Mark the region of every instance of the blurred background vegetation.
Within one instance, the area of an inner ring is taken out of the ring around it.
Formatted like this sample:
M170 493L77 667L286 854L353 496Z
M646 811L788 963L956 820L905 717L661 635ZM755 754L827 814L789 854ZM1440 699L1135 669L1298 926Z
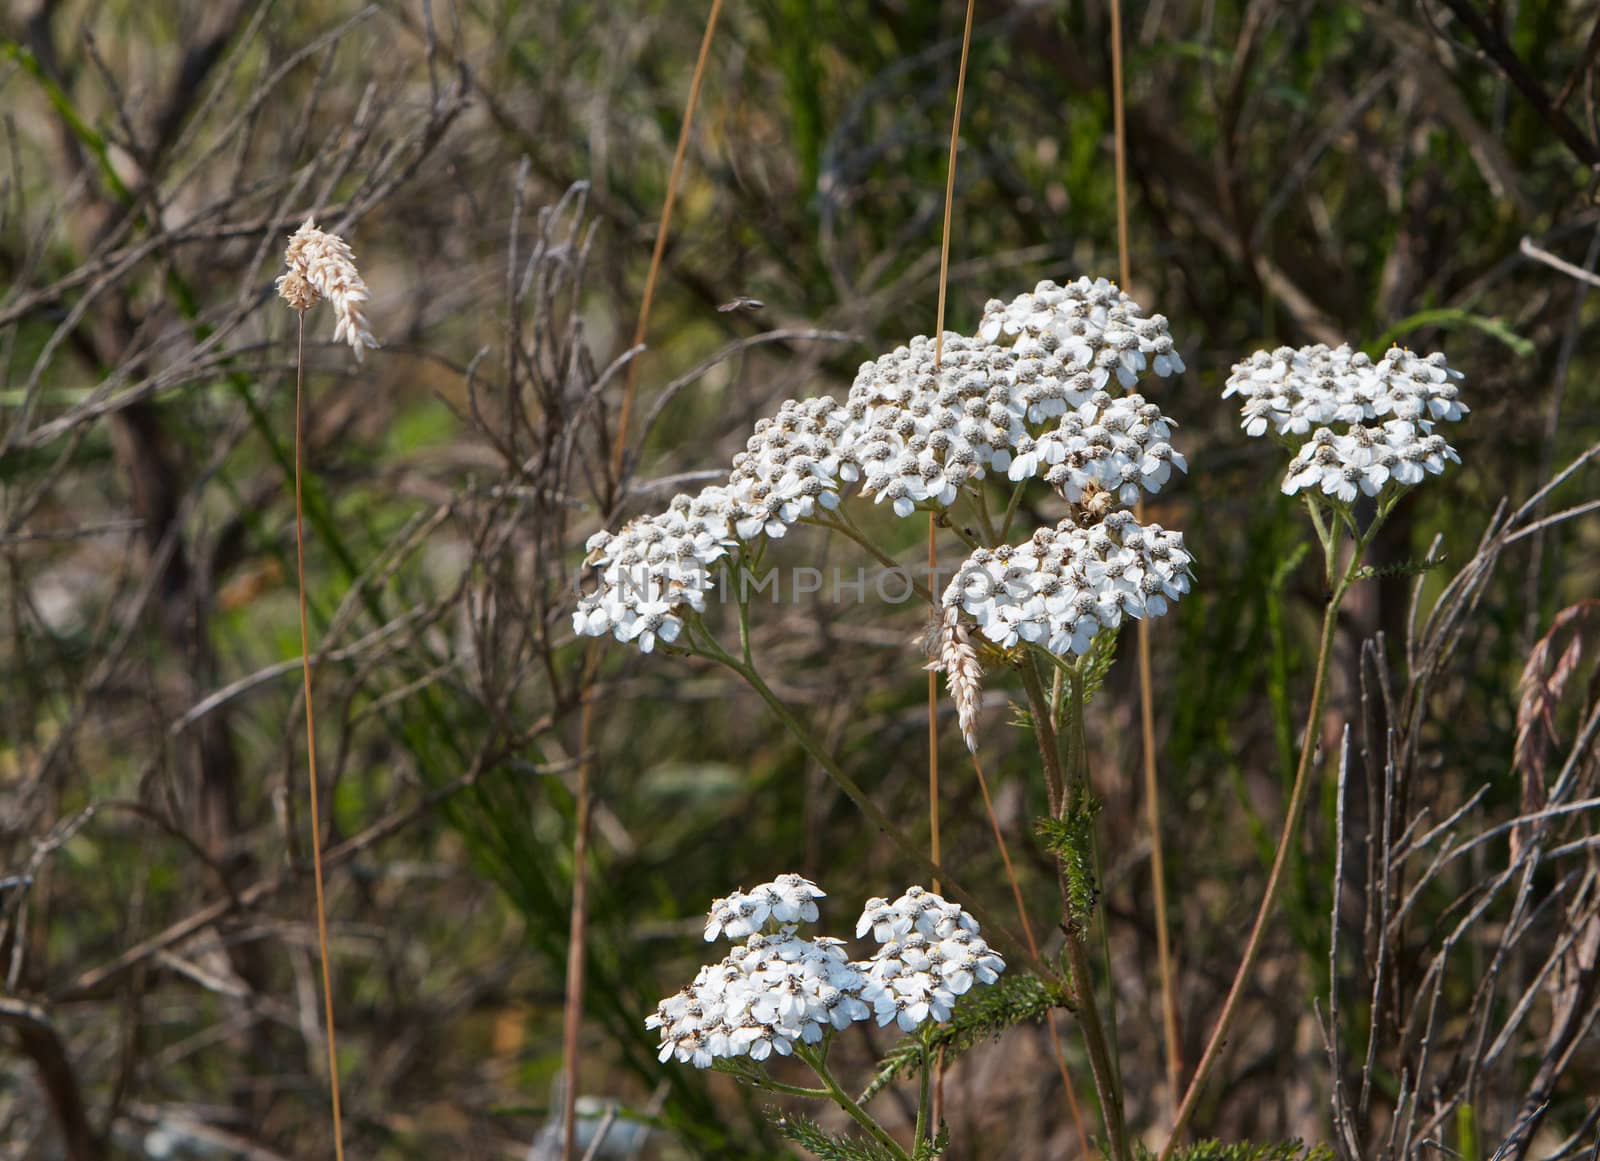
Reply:
M271 296L285 238L309 213L355 245L384 349L357 368L309 316L309 563L339 1029L352 1157L525 1157L556 1118L581 703L591 695L595 805L582 1094L621 1105L611 1156L786 1156L753 1097L720 1078L657 1063L643 1017L702 961L699 918L713 896L795 869L830 890L833 928L915 877L746 691L702 664L610 647L588 673L569 612L587 534L665 502L682 474L724 469L754 421L791 396L844 392L859 362L934 327L940 214L963 6L914 0L756 0L728 5L714 40L647 342L625 478L607 471L627 352L707 4L483 0L334 2L12 0L0 28L0 677L0 1148L6 1157L303 1157L330 1154L305 816L291 482L294 316ZM1157 725L1185 1060L1193 1065L1236 962L1281 819L1324 591L1307 521L1278 491L1282 453L1243 437L1219 391L1232 363L1258 347L1321 341L1445 350L1466 375L1461 468L1408 499L1376 548L1383 571L1351 599L1325 732L1328 771L1279 925L1199 1133L1328 1141L1349 1152L1328 1111L1334 1081L1373 1077L1360 1149L1482 1158L1524 1129L1529 1156L1592 1143L1600 1076L1589 828L1581 810L1557 819L1561 856L1519 864L1531 832L1498 826L1560 794L1582 802L1593 775L1593 617L1562 622L1587 647L1550 700L1544 762L1517 748L1519 688L1530 653L1563 611L1600 592L1600 524L1591 513L1538 528L1534 521L1594 496L1592 463L1564 480L1487 563L1424 686L1407 642L1479 550L1499 504L1519 505L1598 439L1596 112L1597 5L1589 0L1127 0L1132 296L1169 317L1189 373L1155 390L1192 468L1150 513L1184 532L1198 561L1196 591L1154 628ZM970 331L986 299L1117 267L1106 4L994 1L978 4L956 186L948 324ZM753 633L767 673L888 811L912 829L927 815L922 611L825 599L826 594L760 607ZM1156 1145L1170 1110L1163 1077L1134 665L1125 657L1089 710L1129 1120ZM1068 1157L1079 1149L1042 1031L1020 1027L951 1071L946 1106L961 1156ZM996 674L982 724L985 761L1038 925L1051 926L1052 864L1031 830L1044 790ZM1010 895L952 717L945 731L945 860L1001 908ZM1422 810L1426 831L1468 803L1457 824L1485 837L1392 918L1389 843ZM1361 873L1334 899L1337 742L1347 721L1367 756L1404 735L1404 802L1370 761L1350 776L1344 849ZM779 559L855 574L855 550L797 529ZM919 560L923 526L871 514L875 535ZM1082 1100L1092 1100L1074 1029L1062 1023ZM1385 733L1382 683L1408 716ZM1466 913L1476 924L1431 958Z

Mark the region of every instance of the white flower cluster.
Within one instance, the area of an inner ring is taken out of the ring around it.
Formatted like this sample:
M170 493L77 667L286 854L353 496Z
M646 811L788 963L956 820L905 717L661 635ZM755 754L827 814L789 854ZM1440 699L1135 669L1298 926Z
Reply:
M759 419L744 451L735 456L727 490L740 509L734 525L740 538L747 540L763 535L783 537L788 525L813 515L817 504L828 510L837 507L839 484L858 479L859 471L838 405L827 395L805 401L785 400L776 416Z
M734 542L734 525L740 510L724 487L711 487L694 496L678 494L665 512L636 518L615 534L601 530L589 538L587 563L600 568L597 588L581 597L573 617L577 633L594 636L612 632L620 642L637 641L642 652L651 652L657 640L672 643L683 629L679 611L684 605L703 613L706 593L713 587L710 569Z
M1192 558L1184 548L1182 534L1155 525L1139 526L1129 511L1118 509L1088 528L1080 528L1068 518L1053 528L1040 528L1022 545L977 550L959 569L943 596L945 608L961 608L989 640L1006 649L1021 641L1037 644L1058 656L1085 654L1101 630L1117 630L1125 617L1159 616L1190 587Z
M1304 489L1314 489L1349 504L1360 494L1376 496L1390 480L1401 486L1415 485L1429 475L1442 475L1447 461L1459 463L1459 456L1440 434L1421 434L1406 420L1389 420L1380 428L1351 424L1344 434L1336 434L1331 428L1319 427L1295 455L1281 488L1289 496Z
M1047 281L1007 304L995 301L986 306L979 338L946 333L941 348L924 336L862 365L843 406L828 397L784 402L775 416L761 420L726 480L694 497L679 496L668 514L637 519L614 536L596 534L587 563L601 567L597 589L581 598L573 619L576 633L596 636L610 633L647 651L682 632L681 609L703 612L705 593L713 587L708 568L739 541L784 536L788 526L837 507L846 485L859 481L861 494L907 518L920 508L950 506L967 483L1001 471L1015 483L1040 476L1088 518L1156 492L1188 464L1169 442L1175 424L1140 395L1119 395L1149 368L1162 377L1184 370L1163 316L1148 316L1112 282L1082 278L1063 287Z
M1459 456L1434 429L1436 422L1455 422L1468 412L1455 381L1463 378L1439 352L1423 357L1395 346L1376 361L1344 344L1336 348L1320 344L1258 352L1234 367L1222 397L1242 397L1241 424L1248 436L1274 435L1296 451L1281 488L1288 495L1309 488L1348 504L1361 494L1374 497L1389 483L1407 487L1443 471L1447 462L1459 462Z
M915 885L893 903L881 898L869 899L855 929L858 939L869 931L880 946L868 962L857 966L865 969L866 983L859 996L870 1005L879 1027L894 1022L902 1031L911 1032L930 1018L937 1022L949 1021L956 999L970 990L975 983L993 984L1005 967L1003 959L982 940L976 921L963 908Z
M860 994L866 979L836 939L807 940L797 936L792 926L773 934L754 933L720 962L702 967L692 984L664 1000L646 1021L646 1027L661 1029L660 1061L673 1058L705 1069L716 1059L746 1056L759 1061L773 1055L790 1056L796 1042L810 1044L820 1041L828 1028L841 1029L871 1012Z
M983 478L988 469L1004 470L1013 482L1041 475L1075 505L1090 482L1117 495L1119 504L1133 505L1141 489L1155 493L1169 480L1173 465L1186 472L1186 462L1168 443L1174 423L1140 395L1114 398L1103 389L1110 375L1095 373L1073 353L1032 341L1006 347L947 333L940 368L934 370L934 342L926 336L862 366L845 405L851 437L864 474L863 493L891 501L898 516L908 516L923 502L947 507L967 480ZM1118 363L1121 372L1145 365L1136 341L1128 364Z
M748 892L737 891L727 897L715 899L708 915L704 935L706 941L711 942L720 937L741 938L764 930L770 921L781 925L816 922L820 916L816 900L826 896L817 885L797 874L787 873Z
M1115 398L1100 390L1036 440L1024 434L1019 441L1007 474L1013 482L1040 475L1072 504L1081 504L1091 487L1113 494L1119 504L1130 507L1137 503L1141 491L1158 492L1171 476L1172 468L1187 472L1187 460L1168 443L1173 422L1138 394Z
M857 927L858 937L870 929L881 946L869 961L851 961L840 939L804 939L797 934L797 924L818 919L817 899L825 896L816 883L790 873L750 890L715 901L706 925L706 938L748 937L720 962L702 967L691 985L662 1000L645 1025L661 1031L660 1057L708 1068L718 1058L748 1057L756 1061L792 1054L796 1044L816 1044L829 1032L875 1016L881 1026L893 1022L909 1032L927 1019L948 1020L956 998L977 983L992 984L1004 969L1003 958L988 948L970 914L932 893L914 886L892 905L881 899L870 900Z
M967 480L982 479L989 468L1004 469L1010 466L1012 449L1029 436L1026 425L1059 417L1088 398L1093 390L1089 377L1062 359L1048 354L1026 355L954 333L946 333L937 371L934 340L923 336L861 367L846 401L847 432L863 469L863 494L891 502L898 516L909 516L922 501L948 507Z
M1096 388L1105 388L1113 372L1124 388L1131 388L1148 365L1161 378L1186 369L1175 348L1166 318L1160 314L1145 317L1141 307L1112 282L1082 277L1062 287L1047 279L1007 304L995 299L986 304L978 334L989 343L1016 336L1019 349L1059 352L1089 371Z

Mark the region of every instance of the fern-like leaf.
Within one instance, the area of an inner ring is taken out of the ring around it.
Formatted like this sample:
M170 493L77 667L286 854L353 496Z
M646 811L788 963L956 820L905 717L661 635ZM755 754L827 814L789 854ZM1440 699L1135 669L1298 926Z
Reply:
M1047 847L1058 858L1067 887L1071 922L1081 927L1088 923L1098 898L1093 842L1094 823L1102 804L1086 788L1074 791L1061 819L1041 818L1036 826Z
M1117 645L1120 634L1114 631L1108 632L1103 631L1093 638L1089 652L1080 663L1084 702L1088 703L1103 684L1116 656Z
M878 1142L867 1138L850 1138L828 1134L815 1120L801 1116L782 1115L774 1118L773 1124L783 1136L825 1161L894 1161L894 1154Z
M942 1157L948 1148L950 1133L947 1125L941 1121L937 1132L932 1140L923 1140L917 1143L913 1156L913 1161L934 1161L938 1158Z
M1171 1161L1334 1161L1335 1154L1326 1146L1309 1146L1298 1140L1262 1144L1249 1142L1226 1143L1210 1139L1178 1150ZM1140 1146L1138 1152L1139 1161L1154 1161L1156 1154Z
M938 1027L930 1037L931 1055L943 1048L947 1065L981 1040L998 1036L1008 1028L1024 1022L1040 1022L1053 1007L1066 1007L1066 996L1060 989L1049 986L1032 976L1005 976L993 986L967 993L956 1007L950 1023ZM859 1099L864 1104L900 1075L915 1071L923 1060L922 1047L915 1038L904 1039L880 1061L877 1072Z
M1364 566L1356 571L1356 579L1361 580L1377 578L1402 577L1410 577L1424 574L1446 564L1446 557L1442 556L1418 560L1412 558L1382 566Z

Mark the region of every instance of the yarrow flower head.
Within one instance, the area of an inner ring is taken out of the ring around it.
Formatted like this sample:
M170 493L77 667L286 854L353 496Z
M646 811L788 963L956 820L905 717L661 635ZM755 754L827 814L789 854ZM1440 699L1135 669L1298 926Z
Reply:
M1129 508L1138 502L1141 492L1157 493L1171 479L1173 470L1187 472L1187 459L1168 442L1175 423L1138 394L1115 398L1099 390L1053 428L1035 439L1024 435L1018 444L1007 474L1013 482L1040 475L1071 504L1080 505L1091 488L1112 494L1118 504Z
M1014 447L1028 435L1026 424L1061 416L1093 394L1089 379L1057 356L1023 354L948 332L936 370L936 342L922 335L890 353L862 365L845 403L846 433L863 478L862 492L879 502L890 501L898 516L909 516L919 503L948 507L966 482L984 478L988 469L1008 469Z
M816 900L825 895L814 883L790 873L756 888L716 900L707 922L706 938L748 936L721 961L701 967L692 984L662 1000L645 1025L661 1032L659 1058L708 1067L717 1059L745 1057L758 1061L792 1054L797 1044L814 1044L851 1023L876 1017L881 1026L893 1022L908 1032L928 1019L948 1020L956 999L977 984L993 984L1006 965L983 941L976 921L961 908L915 886L892 904L880 899L869 900L857 936L877 928L868 916L882 916L886 934L871 959L851 962L841 939L799 937L797 924L818 919Z
M748 892L737 891L729 896L715 900L707 918L704 937L709 943L719 937L738 938L762 931L769 923L781 925L816 922L820 916L816 901L826 894L814 883L797 874L787 873Z
M894 1023L903 1031L912 1031L928 1020L949 1021L957 998L977 983L992 984L1005 969L1004 960L982 940L977 923L964 909L916 885L892 903L879 897L869 900L857 924L858 938L870 931L880 947L862 966L867 980L860 998L871 1006L878 1025Z
M1409 421L1393 419L1379 428L1351 424L1343 435L1328 427L1318 428L1295 456L1281 487L1289 496L1303 490L1320 492L1344 503L1352 503L1358 495L1375 496L1391 481L1408 486L1443 472L1447 461L1460 463L1458 453L1438 434L1421 434Z
M574 616L574 630L581 635L600 636L610 632L621 642L637 641L642 652L651 652L657 641L674 642L682 629L681 610L704 611L706 594L715 586L710 570L734 542L734 523L740 510L724 487L710 487L695 495L676 495L666 512L636 518L617 533L597 532L587 541L587 563L600 569L596 588L580 597Z
M719 1058L747 1057L758 1061L792 1054L795 1043L819 1043L829 1029L842 1029L871 1011L859 995L867 982L859 967L851 962L838 939L803 939L789 926L774 934L754 934L718 963L702 967L692 984L662 1001L645 1026L661 1030L660 1060L676 1059L703 1068Z
M304 311L324 297L334 306L337 318L334 340L348 342L358 363L362 361L365 349L380 347L365 316L365 305L369 299L368 288L356 266L353 251L341 237L319 230L310 217L291 237L285 253L287 271L275 283L281 297L294 309Z
M978 549L963 563L942 597L946 610L958 609L970 616L983 636L1004 649L1027 641L1060 656L1086 654L1100 631L1119 629L1125 617L1161 616L1190 587L1192 558L1184 547L1182 534L1154 524L1140 526L1129 511L1111 511L1101 522L1084 528L1067 519L1053 528L1040 528L1022 545Z
M1287 495L1310 490L1348 504L1360 495L1377 496L1389 483L1406 487L1443 472L1447 462L1460 462L1457 453L1434 429L1436 424L1459 421L1470 409L1459 399L1460 372L1449 367L1443 353L1420 356L1395 346L1376 361L1344 344L1336 348L1318 344L1297 349L1264 350L1235 365L1222 396L1242 398L1241 425L1248 436L1273 435L1296 451L1281 487Z
M1140 395L1115 398L1097 386L1095 376L1081 364L1035 345L1006 348L947 333L940 365L935 370L933 341L924 337L862 366L846 402L846 435L863 477L863 493L892 503L897 514L908 517L920 504L948 507L964 484L999 469L1015 482L1043 475L1075 504L1089 482L1117 495L1120 504L1133 505L1141 490L1159 491L1175 468L1186 470L1186 460L1168 442L1175 424Z
M924 336L862 365L842 406L827 396L783 402L776 414L760 420L725 482L673 502L673 512L638 518L616 534L599 533L589 541L589 563L602 569L597 587L580 599L573 624L580 635L613 635L644 650L678 639L686 612L703 613L711 564L750 540L783 537L790 526L839 508L849 485L903 517L951 506L966 486L997 472L1018 483L1041 477L1073 506L1073 518L1086 525L1163 488L1188 462L1170 441L1177 424L1141 395L1123 393L1148 369L1165 376L1184 370L1163 316L1145 316L1136 302L1106 280L1081 278L1062 287L1047 281L1007 304L995 300L986 309L980 337L946 333L941 344ZM967 738L976 711L976 660L948 672L960 678ZM1164 604L1154 589L1130 609L1135 617Z
M851 443L846 437L843 415L832 398L824 396L803 401L785 401L776 415L758 421L744 452L735 457L727 491L740 510L734 526L739 538L747 540L763 535L780 538L795 521L812 516L818 506L828 511L838 506L840 484L860 478Z
M1007 304L997 299L986 304L979 328L980 337L991 343L1015 339L1018 350L1060 353L1088 372L1096 389L1106 388L1113 374L1123 388L1131 388L1147 367L1163 378L1186 370L1176 349L1164 315L1145 316L1140 305L1107 279L1084 277L1062 286L1047 279Z

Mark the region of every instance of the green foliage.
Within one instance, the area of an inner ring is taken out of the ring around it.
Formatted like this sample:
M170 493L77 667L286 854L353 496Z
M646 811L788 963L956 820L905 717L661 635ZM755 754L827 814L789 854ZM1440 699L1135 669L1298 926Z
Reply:
M1261 1144L1248 1142L1226 1143L1209 1139L1178 1150L1173 1154L1172 1161L1333 1161L1335 1154L1326 1146L1308 1146L1298 1140ZM1139 1161L1154 1161L1155 1153L1141 1146L1138 1151Z
M1095 822L1103 805L1085 786L1069 791L1070 800L1061 819L1040 818L1035 827L1043 839L1047 848L1056 856L1067 884L1070 910L1069 921L1080 926L1088 924L1098 898L1098 886L1095 868L1094 843Z
M1083 697L1085 704L1089 703L1104 683L1116 658L1120 633L1115 631L1103 631L1095 637L1087 654L1077 662L1083 687Z
M880 1143L869 1138L835 1136L828 1133L814 1120L808 1117L782 1114L773 1118L773 1123L783 1136L825 1161L895 1161L895 1155Z
M931 1140L924 1139L918 1142L913 1153L914 1161L931 1161L935 1158L942 1157L949 1147L950 1133L948 1126L941 1122L935 1135Z
M1442 556L1422 559L1408 559L1391 563L1383 566L1364 566L1355 573L1357 580L1363 580L1381 578L1400 578L1420 576L1442 567L1446 562L1446 557Z
M948 1024L938 1026L928 1037L928 1050L932 1055L943 1049L946 1063L950 1063L983 1039L997 1037L1007 1029L1025 1022L1036 1023L1044 1019L1051 1009L1068 1006L1066 994L1030 975L1004 975L991 987L976 988L962 998ZM920 1067L925 1055L921 1040L908 1037L895 1046L879 1063L877 1072L859 1098L862 1103L868 1101L896 1078Z

